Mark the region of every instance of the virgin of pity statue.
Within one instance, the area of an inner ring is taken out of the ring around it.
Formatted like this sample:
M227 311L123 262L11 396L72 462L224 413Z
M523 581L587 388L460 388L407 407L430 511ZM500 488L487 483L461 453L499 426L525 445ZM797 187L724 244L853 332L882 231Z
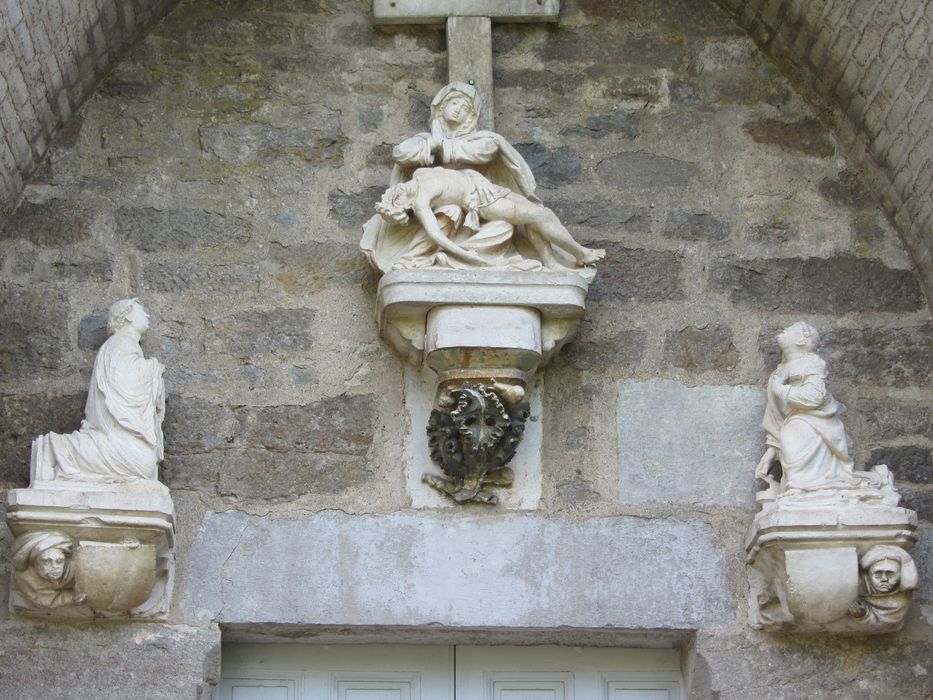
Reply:
M361 247L372 265L384 273L394 269L414 269L430 267L474 268L478 266L512 270L571 269L578 266L572 259L554 250L532 226L517 226L505 221L484 221L455 204L438 207L434 212L440 228L453 245L444 250L435 244L416 220L403 224L387 222L377 214L365 224ZM478 187L473 194L472 210L480 209L511 191L519 194L539 205L534 176L521 154L501 135L492 131L477 130L480 97L473 86L455 81L441 89L431 103L430 132L419 133L396 146L393 151L394 164L391 180L392 186L410 179L415 169L433 166L459 170L468 169L482 174L490 186Z

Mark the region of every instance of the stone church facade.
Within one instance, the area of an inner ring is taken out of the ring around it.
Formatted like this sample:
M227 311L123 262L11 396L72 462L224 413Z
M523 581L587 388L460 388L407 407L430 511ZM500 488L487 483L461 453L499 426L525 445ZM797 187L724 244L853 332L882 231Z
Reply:
M538 194L582 244L604 248L580 330L530 386L531 416L516 467L525 481L499 504L452 504L419 482L429 460L424 430L432 380L394 353L373 319L378 278L359 251L360 230L388 183L394 144L427 127L431 98L448 80L443 26L375 26L369 0L210 0L29 3L12 0L0 8L2 235L0 239L0 473L5 491L28 486L30 440L43 433L76 430L110 302L136 295L153 317L142 349L166 365L165 459L159 472L175 504L175 575L170 608L160 621L70 620L0 610L0 698L211 698L221 684L225 645L245 642L326 644L537 645L677 649L685 698L933 698L933 324L931 320L933 191L932 7L924 0L795 2L791 0L564 0L558 23L493 24L494 129L514 144L537 177ZM756 511L754 470L764 448L761 421L767 378L780 357L774 335L798 319L819 328L833 394L845 405L851 451L859 468L888 464L906 506L917 512L919 586L902 631L869 637L767 633L751 627L744 538ZM9 599L11 533L2 531L0 586Z

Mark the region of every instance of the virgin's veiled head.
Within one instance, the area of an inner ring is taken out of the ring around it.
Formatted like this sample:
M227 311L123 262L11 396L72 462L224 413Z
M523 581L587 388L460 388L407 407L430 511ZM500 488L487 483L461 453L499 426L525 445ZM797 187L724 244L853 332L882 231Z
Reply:
M438 92L431 104L431 128L432 136L437 139L449 138L467 135L477 131L478 116L482 107L480 97L474 86L460 82L454 82L447 85ZM458 99L464 102L462 109L455 115L447 112L447 108Z

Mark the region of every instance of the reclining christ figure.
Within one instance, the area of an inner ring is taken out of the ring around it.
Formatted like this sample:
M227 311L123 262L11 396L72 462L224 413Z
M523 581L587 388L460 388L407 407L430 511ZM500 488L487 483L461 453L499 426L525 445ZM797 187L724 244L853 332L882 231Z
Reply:
M462 227L475 231L480 229L480 220L488 222L503 221L515 226L525 225L525 235L547 268L566 269L556 258L551 248L552 244L570 255L580 267L591 265L605 256L605 250L587 248L577 243L552 211L540 204L534 203L524 196L491 182L478 172L468 169L457 170L440 167L415 169L410 180L390 187L376 206L376 210L387 222L405 226L409 220L409 211L413 212L426 234L437 247L466 263L482 266L489 265L488 261L476 252L468 250L453 241L441 230L434 212L439 206L456 205L467 213Z

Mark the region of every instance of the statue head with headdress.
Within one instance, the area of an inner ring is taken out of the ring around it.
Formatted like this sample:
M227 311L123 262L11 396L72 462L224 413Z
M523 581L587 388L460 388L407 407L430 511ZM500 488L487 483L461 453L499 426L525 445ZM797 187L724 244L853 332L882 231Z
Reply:
M872 595L889 595L894 593L911 591L918 586L918 575L915 563L909 554L902 548L890 545L877 545L860 558L859 564L863 579L863 584L867 594Z
M74 542L69 536L56 532L41 531L39 532L29 532L19 536L14 543L12 561L15 571L22 573L30 569L41 579L48 582L50 588L67 588L73 584L72 557Z
M436 139L452 138L471 134L477 130L478 119L482 108L481 99L475 87L466 83L458 82L452 82L440 90L434 98L431 104L430 126L432 136Z

